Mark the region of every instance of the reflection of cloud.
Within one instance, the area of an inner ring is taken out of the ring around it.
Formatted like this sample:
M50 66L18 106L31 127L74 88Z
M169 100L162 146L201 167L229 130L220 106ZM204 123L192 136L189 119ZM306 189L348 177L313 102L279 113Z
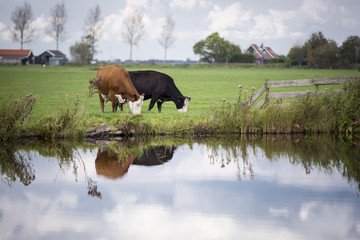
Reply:
M251 181L236 181L237 165L229 162L223 169L217 160L210 160L208 152L210 148L203 145L194 144L190 147L185 146L177 148L172 160L164 164L152 168L132 165L127 176L119 181L109 181L104 178L97 179L104 197L101 201L87 196L83 179L85 173L81 169L85 169L88 176L96 179L95 165L96 151L88 152L78 151L86 166L79 165L78 182L72 175L73 167L68 168L69 178L65 172L63 178L50 185L57 173L58 161L49 161L36 155L32 158L35 166L41 165L40 169L36 167L36 181L27 188L16 186L10 189L6 186L0 184L0 230L2 239L68 239L77 237L107 239L240 239L266 239L270 237L276 239L357 239L360 233L359 217L355 214L359 210L358 199L352 192L347 192L346 182L341 190L330 185L326 188L309 187L298 183L303 178L308 177L300 166L290 164L285 153L276 160L268 160L260 147L247 147L247 159L255 165L255 179ZM284 177L291 183L290 187L273 180L274 176ZM312 185L318 185L317 179L313 178ZM223 147L218 147L219 155L224 151ZM289 171L298 167L300 171ZM291 176L294 172L300 174Z
M310 203L306 203L302 204L299 214L299 217L301 221L307 221L311 211L313 211L316 206L317 206L317 202L308 202Z

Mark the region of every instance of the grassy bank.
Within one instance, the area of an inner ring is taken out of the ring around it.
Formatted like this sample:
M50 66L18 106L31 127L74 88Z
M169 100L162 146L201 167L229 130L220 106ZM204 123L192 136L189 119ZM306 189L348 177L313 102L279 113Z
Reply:
M126 70L139 70L150 69L163 72L173 77L177 86L184 95L191 97L190 105L187 113L177 113L174 103L170 102L164 104L160 115L155 108L151 111L147 111L149 101L144 102L141 116L131 116L128 107L121 113L111 113L111 106L109 102L105 107L105 114L101 113L99 101L97 94L89 98L88 81L96 76L96 67L91 66L79 67L64 66L60 67L22 66L0 66L0 103L3 107L1 111L3 116L10 109L9 105L15 100L19 101L24 96L30 93L36 98L36 102L25 120L13 125L17 129L22 128L20 133L14 132L14 135L24 133L32 133L45 137L64 136L79 137L89 127L104 124L116 126L124 131L148 134L211 134L229 132L235 133L246 132L258 132L262 133L273 132L281 133L286 132L314 132L357 131L356 125L357 117L338 124L339 118L327 113L323 116L314 110L313 115L308 114L308 108L324 104L319 100L311 99L294 108L288 108L271 107L264 110L248 110L240 107L238 87L240 83L244 89L249 90L253 87L259 89L264 83L265 79L274 80L286 80L312 78L317 74L319 78L345 76L359 76L358 70L328 70L269 68L245 68L220 66L192 66L174 67L155 65L153 66L129 66ZM305 90L309 88L288 88L287 91L296 91ZM341 101L336 97L335 103ZM293 109L304 109L297 112ZM356 105L349 109L356 109ZM283 91L281 88L275 91Z

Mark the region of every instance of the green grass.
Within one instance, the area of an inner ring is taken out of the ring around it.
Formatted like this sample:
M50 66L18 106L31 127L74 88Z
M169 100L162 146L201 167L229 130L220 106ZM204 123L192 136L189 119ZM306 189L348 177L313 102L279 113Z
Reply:
M177 123L190 125L204 119L209 113L210 106L212 101L220 103L222 98L235 103L238 96L238 84L242 85L244 90L250 90L252 86L258 89L264 84L265 79L274 80L287 80L313 78L317 74L319 78L345 76L359 76L358 70L327 70L276 68L263 68L259 67L245 68L230 66L213 66L203 65L175 67L157 65L149 66L127 66L126 70L156 70L170 75L183 95L191 97L188 113L178 113L173 102L164 103L162 113L158 114L156 106L151 111L147 111L149 100L143 103L141 121L147 122L159 129ZM51 67L31 66L0 66L0 105L10 100L19 99L30 92L37 98L32 114L28 120L35 121L50 115L56 115L63 106L72 106L78 93L81 107L88 93L89 80L96 77L97 66L84 66L80 67L70 66ZM111 113L111 103L105 104L105 113L102 114L97 94L90 98L84 117L88 123L97 125L102 123L115 124L120 117L120 114L131 115L127 105L124 112ZM314 90L313 88L287 88L286 91ZM283 89L276 89L276 91L283 91Z

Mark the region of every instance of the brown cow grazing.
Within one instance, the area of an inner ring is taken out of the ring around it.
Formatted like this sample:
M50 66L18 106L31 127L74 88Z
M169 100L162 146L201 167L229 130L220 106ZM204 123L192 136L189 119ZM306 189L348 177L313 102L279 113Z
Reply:
M95 81L90 81L90 83L95 85L98 90L101 108L104 113L104 102L110 94L110 99L112 103L112 112L115 112L117 104L116 99L121 103L123 103L128 100L134 103L130 109L132 114L138 114L141 112L141 108L144 98L144 94L140 95L135 88L131 80L127 71L122 67L111 65L110 66L100 67L98 70L97 75Z

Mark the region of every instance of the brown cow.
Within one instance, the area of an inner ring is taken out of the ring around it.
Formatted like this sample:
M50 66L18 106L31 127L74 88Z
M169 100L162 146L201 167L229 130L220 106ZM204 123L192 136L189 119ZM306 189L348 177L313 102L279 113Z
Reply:
M116 106L116 97L122 104L126 99L135 103L131 109L131 114L140 113L144 97L144 94L140 95L135 88L131 80L127 71L122 67L111 65L110 66L100 67L97 73L95 86L96 86L98 90L101 108L104 113L104 98L109 95L112 103L112 112L115 112ZM136 107L136 109L133 108Z

